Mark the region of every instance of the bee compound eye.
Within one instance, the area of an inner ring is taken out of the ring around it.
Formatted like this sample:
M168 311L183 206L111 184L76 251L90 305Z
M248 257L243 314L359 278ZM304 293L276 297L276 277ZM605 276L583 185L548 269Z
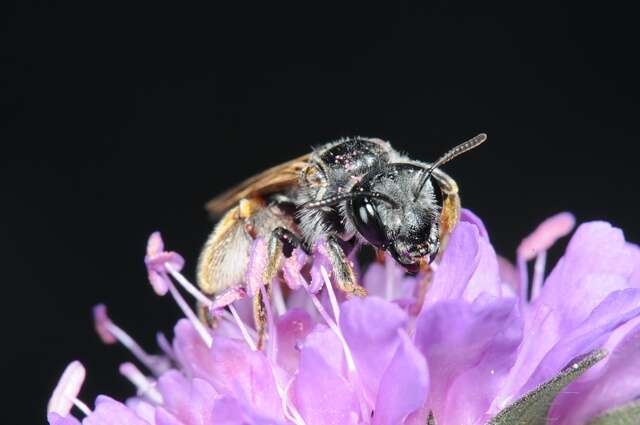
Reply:
M377 211L376 205L372 203L370 199L366 197L359 197L361 198L356 198L352 201L353 215L355 224L358 231L369 243L378 248L385 248L388 242L385 234L384 229Z

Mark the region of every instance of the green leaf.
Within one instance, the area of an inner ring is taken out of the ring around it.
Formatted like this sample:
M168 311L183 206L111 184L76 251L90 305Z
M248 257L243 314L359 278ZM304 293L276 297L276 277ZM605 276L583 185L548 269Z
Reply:
M604 358L607 354L605 350L595 350L584 357L579 361L571 365L563 370L556 376L525 395L513 404L501 411L488 425L546 425L548 412L557 394L565 387L576 379L592 366Z
M635 425L640 424L640 401L635 401L622 406L612 409L597 417L591 420L587 425Z

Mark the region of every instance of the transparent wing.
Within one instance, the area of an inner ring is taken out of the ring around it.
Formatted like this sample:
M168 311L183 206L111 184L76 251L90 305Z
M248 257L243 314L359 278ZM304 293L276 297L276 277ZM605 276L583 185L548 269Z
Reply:
M256 196L272 194L294 186L298 185L301 172L307 167L310 154L299 157L271 168L251 177L209 201L205 207L211 216L218 217L237 204L241 199Z

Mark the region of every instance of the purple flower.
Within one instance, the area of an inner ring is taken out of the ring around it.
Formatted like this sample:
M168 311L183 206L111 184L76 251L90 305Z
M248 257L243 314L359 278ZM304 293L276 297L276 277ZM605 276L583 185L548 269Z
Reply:
M97 306L94 311L96 330L105 343L122 342L147 372L128 362L120 366L120 371L137 389L136 395L123 403L100 395L92 409L77 398L86 372L79 362L71 362L53 393L47 412L50 425L76 425L81 423L70 414L74 405L84 414L83 425L354 424L456 424L583 424L595 419L600 423L639 423L637 400L640 396L640 248L625 241L621 231L599 221L579 225L560 261L545 279L546 250L573 229L574 219L569 213L559 214L544 222L518 247L516 267L496 256L483 223L469 211L464 212L439 263L434 263L432 272L409 276L389 257L368 267L361 281L370 294L365 299L334 292L331 269L321 241L311 257L298 250L282 264L284 282L274 282L272 303L268 303L268 336L263 350L256 350L256 334L245 314L252 300L245 298L263 290L264 241L255 241L246 277L247 287L228 290L210 301L179 272L184 263L178 254L165 252L159 233L152 234L145 260L153 289L160 295L171 294L186 316L175 325L172 343L159 333L160 355L150 355L108 317L105 306ZM215 325L208 328L201 323L177 288L182 287L209 311ZM535 259L531 286L526 264Z

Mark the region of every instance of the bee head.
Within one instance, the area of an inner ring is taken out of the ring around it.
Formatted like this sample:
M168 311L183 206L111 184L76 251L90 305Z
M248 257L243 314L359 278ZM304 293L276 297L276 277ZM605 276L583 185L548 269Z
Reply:
M346 211L355 229L361 237L376 248L386 250L410 272L417 272L423 260L433 261L439 250L439 225L443 199L441 189L433 176L434 170L461 154L474 148L486 141L486 134L480 134L454 147L426 168L412 163L392 163L375 167L353 186L350 192L336 194L320 200L307 202L304 206L310 208L318 208L333 205L346 200Z
M351 189L354 196L349 201L349 211L354 225L361 237L377 248L386 250L410 272L416 272L421 261L425 258L431 262L439 250L439 224L442 199L440 188L432 178L425 182L416 198L415 194L424 174L424 168L413 164L397 163L373 170Z

